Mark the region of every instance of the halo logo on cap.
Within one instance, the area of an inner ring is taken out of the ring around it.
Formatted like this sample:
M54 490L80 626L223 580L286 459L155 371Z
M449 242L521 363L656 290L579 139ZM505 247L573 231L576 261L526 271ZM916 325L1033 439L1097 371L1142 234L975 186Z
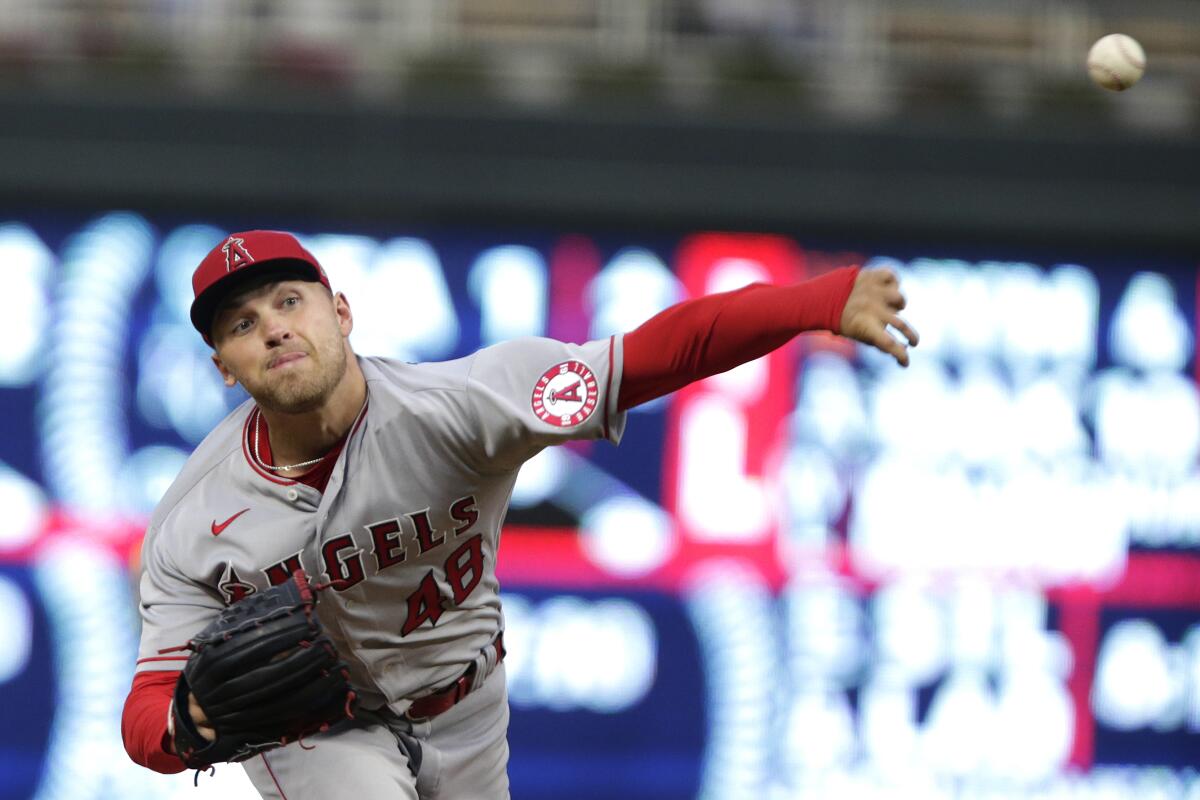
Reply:
M230 272L254 262L254 258L247 249L243 238L231 235L220 248L225 255L226 271Z
M595 375L587 365L580 361L572 360L557 364L544 372L534 386L531 401L533 412L545 422L560 427L568 427L580 424L592 414L598 403L598 387Z

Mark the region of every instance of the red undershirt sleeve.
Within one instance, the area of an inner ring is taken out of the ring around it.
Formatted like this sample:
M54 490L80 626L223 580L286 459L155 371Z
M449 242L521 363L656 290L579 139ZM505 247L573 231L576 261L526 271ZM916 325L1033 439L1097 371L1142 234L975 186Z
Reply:
M152 671L138 673L134 678L131 690L125 702L122 718L122 736L127 753L134 762L157 772L168 774L183 772L186 768L182 760L167 750L167 716L179 671Z
M725 371L769 353L803 331L838 331L841 315L859 271L857 267L847 267L789 286L774 286L757 283L732 291L685 301L663 311L624 336L624 362L617 408L622 411L674 391L690 383Z

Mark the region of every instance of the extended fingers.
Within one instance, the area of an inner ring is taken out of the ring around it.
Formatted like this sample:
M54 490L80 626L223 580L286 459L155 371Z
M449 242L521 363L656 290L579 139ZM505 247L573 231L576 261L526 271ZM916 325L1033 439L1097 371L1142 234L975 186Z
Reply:
M915 329L906 321L901 317L893 315L889 321L889 325L900 332L908 342L909 346L916 346L919 342L919 335Z
M889 334L884 333L888 341L884 350L895 358L898 363L903 367L907 367L909 364L908 348Z
M900 289L898 276L892 269L882 268L861 273L855 291L859 300L853 305L854 311L850 313L851 304L847 303L847 311L853 320L853 324L843 324L842 332L892 356L902 366L907 367L909 363L908 347L917 345L920 336L898 313L906 307L907 301ZM889 326L899 333L899 338L888 330Z
M908 367L909 359L906 345L895 338L883 327L873 328L866 341L877 349L892 356L901 366Z

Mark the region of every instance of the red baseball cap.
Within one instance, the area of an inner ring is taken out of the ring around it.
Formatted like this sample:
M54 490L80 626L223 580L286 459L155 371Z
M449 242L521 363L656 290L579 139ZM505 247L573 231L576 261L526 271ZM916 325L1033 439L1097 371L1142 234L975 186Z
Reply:
M192 279L194 298L190 311L191 322L210 345L210 329L217 307L230 293L249 278L277 274L283 279L288 278L319 282L329 288L330 284L324 271L314 256L305 249L293 235L281 231L254 230L230 234L223 242L212 249L193 273Z

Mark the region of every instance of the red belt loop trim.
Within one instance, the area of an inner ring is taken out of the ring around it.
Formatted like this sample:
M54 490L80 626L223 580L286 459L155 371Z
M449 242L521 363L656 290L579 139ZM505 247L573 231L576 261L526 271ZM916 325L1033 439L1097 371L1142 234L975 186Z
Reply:
M405 716L411 720L420 720L432 718L450 709L468 695L471 690L471 679L474 670L474 666L444 689L414 701L406 711ZM489 647L495 648L497 658L496 665L503 661L506 651L503 645L503 636L501 633Z

